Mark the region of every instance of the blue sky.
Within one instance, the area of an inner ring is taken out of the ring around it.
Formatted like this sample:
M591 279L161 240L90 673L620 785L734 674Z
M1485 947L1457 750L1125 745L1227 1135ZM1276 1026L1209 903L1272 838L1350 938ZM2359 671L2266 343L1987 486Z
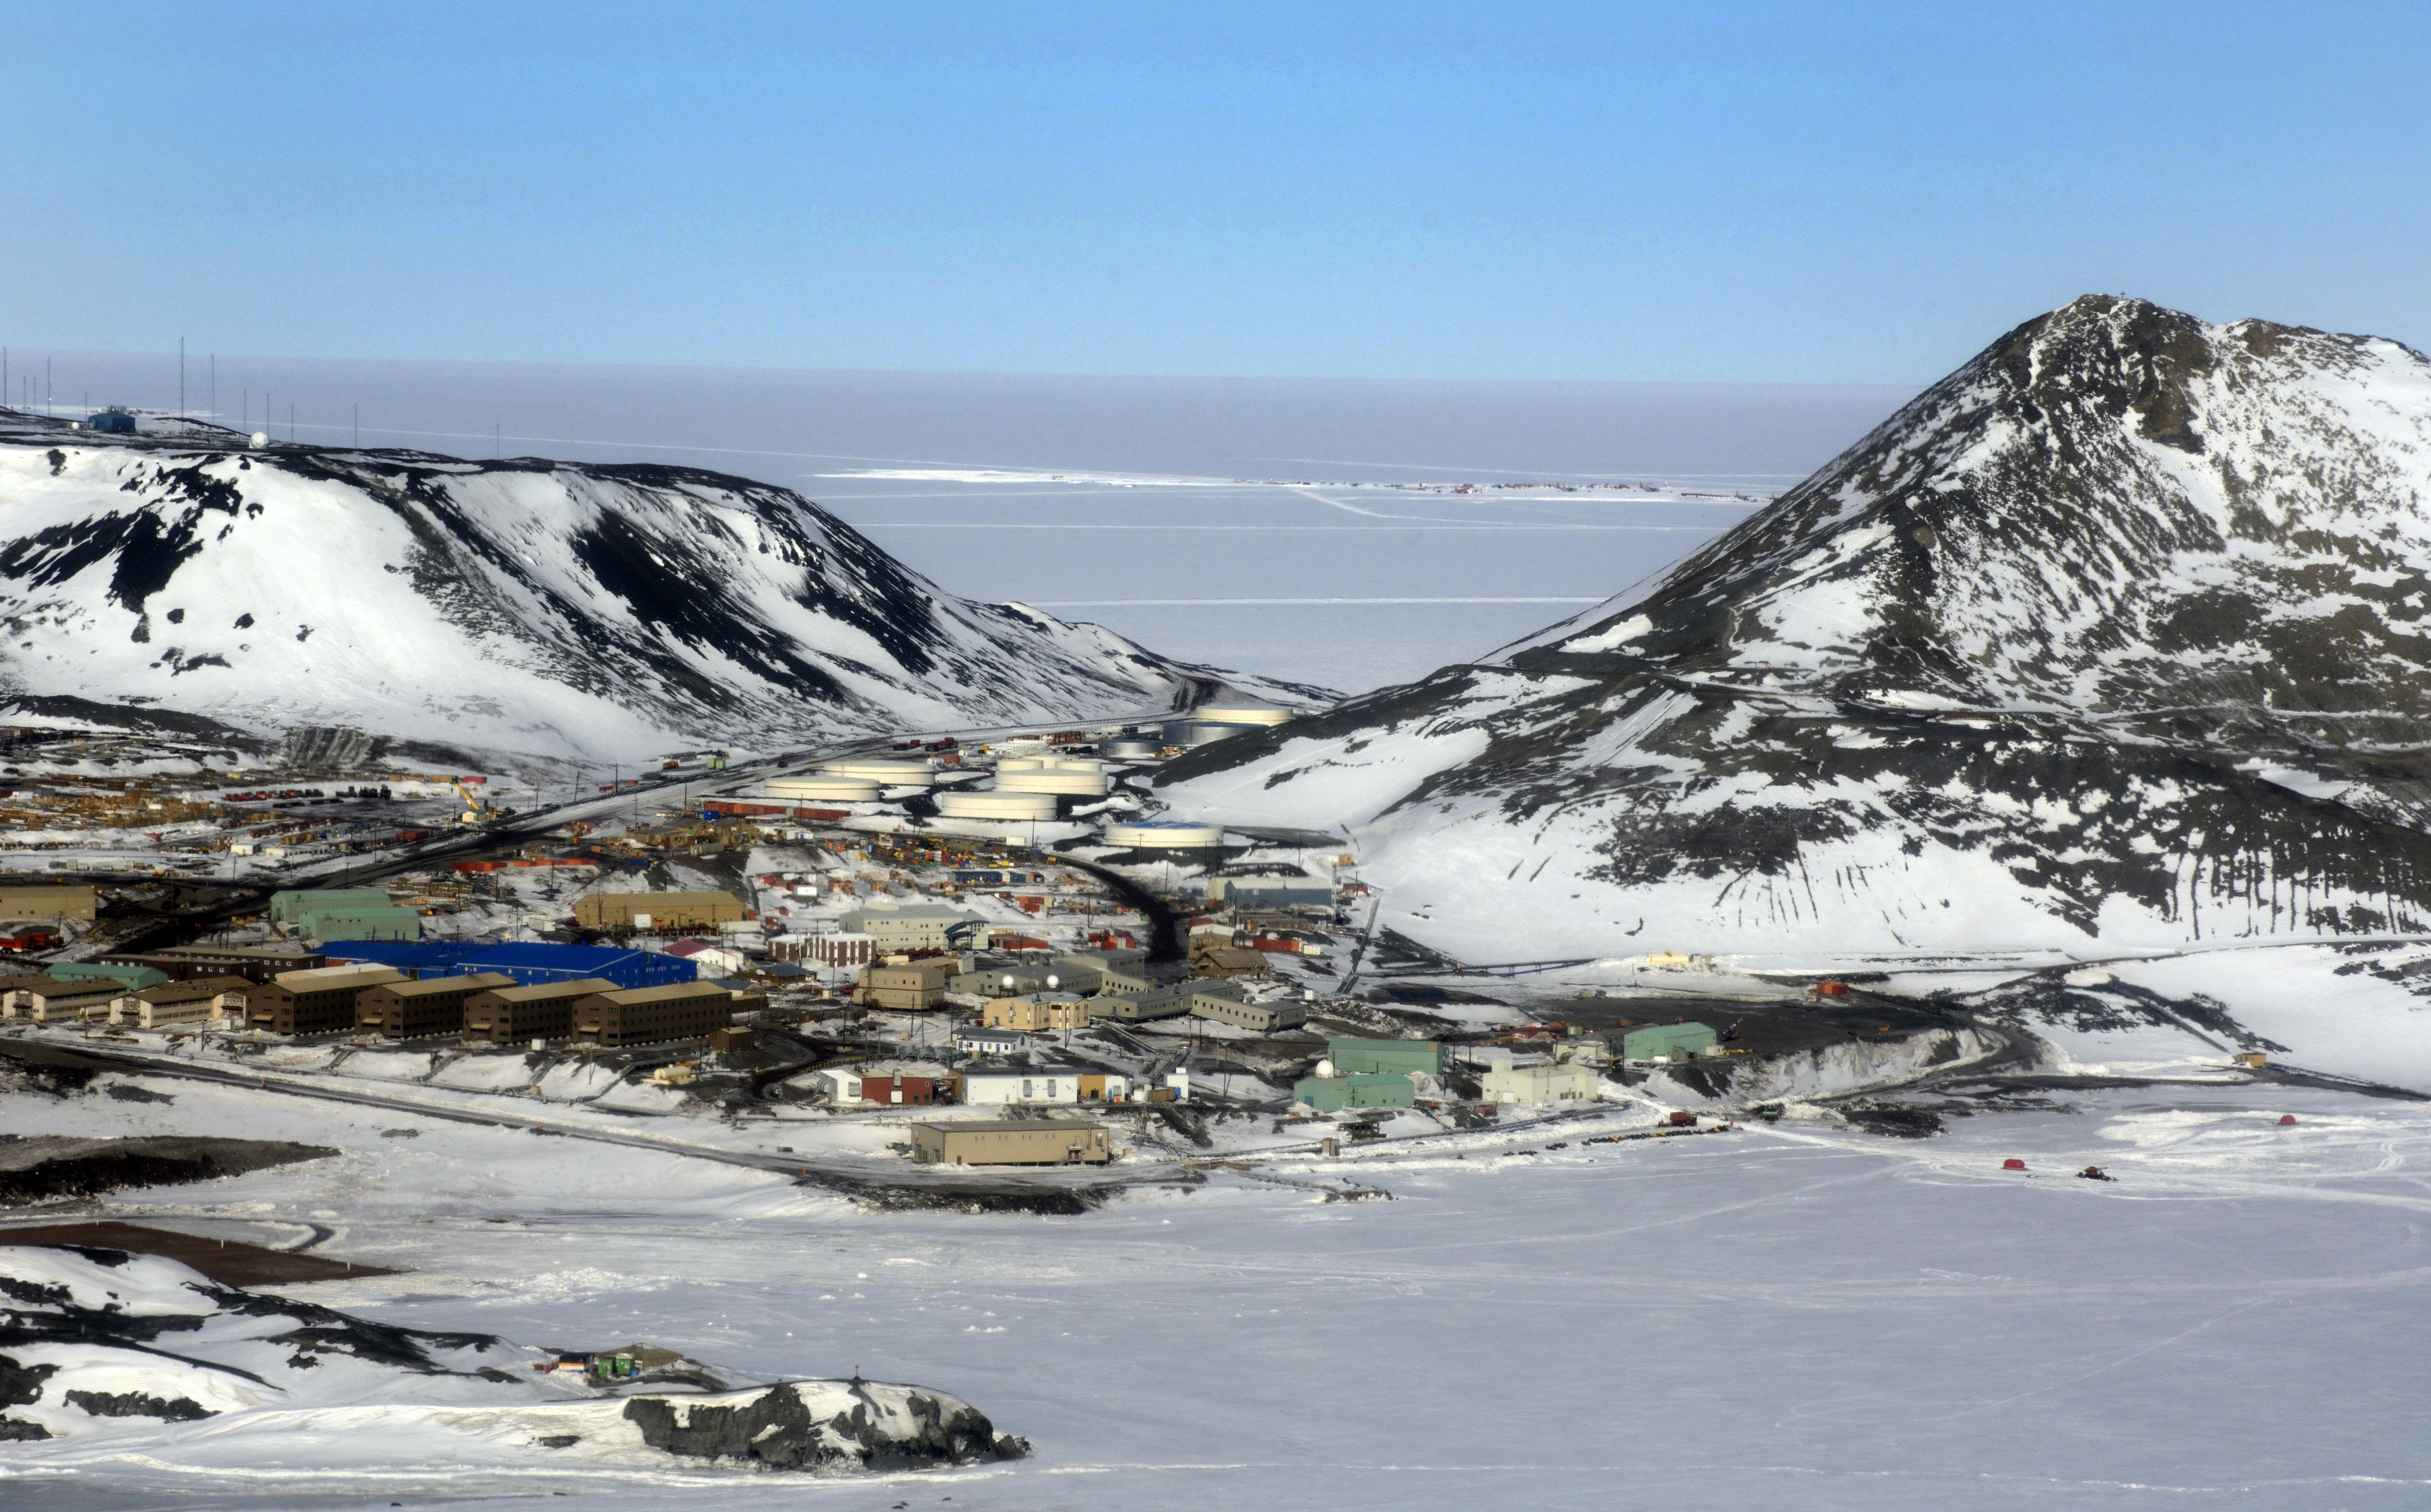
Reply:
M222 351L327 356L968 371L1394 378L1915 382L1931 379L2018 321L2086 291L2132 292L2217 319L2256 315L2431 344L2429 24L2422 8L2180 6L67 6L16 8L0 26L0 340L19 348Z

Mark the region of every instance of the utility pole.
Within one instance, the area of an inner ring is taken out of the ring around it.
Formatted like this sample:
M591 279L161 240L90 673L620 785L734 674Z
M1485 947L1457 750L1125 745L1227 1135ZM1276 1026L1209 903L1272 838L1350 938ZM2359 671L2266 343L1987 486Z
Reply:
M358 401L353 407L353 444L355 447L360 448L360 405Z
M213 352L210 358L210 416L214 424L219 423L216 403L216 356Z
M186 339L181 336L179 340L179 402L178 412L181 419L186 418L187 409L186 366Z

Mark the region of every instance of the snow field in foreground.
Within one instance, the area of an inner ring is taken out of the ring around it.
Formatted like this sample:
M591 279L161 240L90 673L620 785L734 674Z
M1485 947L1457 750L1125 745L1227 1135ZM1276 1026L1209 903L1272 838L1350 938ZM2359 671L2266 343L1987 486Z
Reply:
M345 1210L328 1252L413 1268L407 1274L297 1288L293 1294L385 1320L560 1347L645 1340L764 1377L852 1373L922 1382L962 1397L1039 1447L1034 1463L871 1486L711 1471L634 1480L613 1467L498 1461L489 1451L400 1469L372 1440L253 1435L229 1420L8 1452L13 1505L327 1505L438 1494L474 1505L555 1489L616 1506L917 1504L961 1508L1445 1506L1918 1508L2175 1505L2415 1507L2431 1483L2421 1392L2431 1110L2407 1102L2257 1087L2105 1091L2064 1111L1954 1118L1943 1138L1886 1141L1809 1123L1690 1139L1546 1150L1559 1127L1512 1142L1534 1155L1378 1155L1330 1168L1393 1192L1396 1201L1340 1204L1218 1178L1195 1193L1143 1192L1082 1219L865 1213L765 1176L637 1151L425 1121L416 1139L361 1141L344 1115L235 1089L185 1087L174 1110L90 1099L0 1107L7 1131L176 1113L193 1132L324 1138L355 1153L205 1186L121 1195L121 1211L324 1220ZM2121 1178L2104 1184L2069 1174L2090 1162Z

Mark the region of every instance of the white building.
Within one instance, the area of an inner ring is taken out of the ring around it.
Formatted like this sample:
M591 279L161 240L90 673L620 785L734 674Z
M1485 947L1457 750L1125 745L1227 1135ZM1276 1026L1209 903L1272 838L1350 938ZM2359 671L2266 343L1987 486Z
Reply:
M1522 1067L1503 1065L1487 1071L1481 1081L1484 1099L1494 1103L1540 1104L1565 1100L1592 1100L1600 1095L1601 1079L1594 1067L1585 1065L1548 1063Z
M957 1050L973 1056L998 1056L1014 1054L1030 1050L1031 1041L1026 1033L1005 1029L964 1026L954 1030L953 1044Z
M745 969L748 960L741 949L727 946L713 945L699 940L682 940L670 945L664 953L692 961L702 979L713 979L735 976Z
M976 925L962 948L974 949L983 947L988 931L981 916L957 909L931 905L889 908L872 905L855 911L840 920L843 931L871 936L880 952L946 948L952 943L947 934L955 926L967 923Z
M841 1106L859 1103L862 1099L862 1076L858 1067L827 1067L813 1073L813 1080L830 1103Z
M1121 1074L1084 1071L1070 1067L967 1068L957 1075L961 1102L971 1105L1050 1104L1130 1100L1130 1080Z

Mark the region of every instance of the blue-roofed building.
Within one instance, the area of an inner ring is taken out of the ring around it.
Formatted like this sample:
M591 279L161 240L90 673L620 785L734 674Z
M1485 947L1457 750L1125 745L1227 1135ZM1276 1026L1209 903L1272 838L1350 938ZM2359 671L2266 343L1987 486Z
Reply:
M138 428L134 415L119 409L115 408L92 415L87 423L90 429L107 433L135 433Z
M454 940L417 941L413 940L360 939L327 942L322 952L330 966L360 964L390 966L415 980L456 974L457 964L472 954L497 948L493 943Z
M613 947L523 943L490 946L460 961L450 969L457 974L493 972L508 975L525 986L601 977L625 989L689 983L697 979L697 969L692 961L669 954Z

